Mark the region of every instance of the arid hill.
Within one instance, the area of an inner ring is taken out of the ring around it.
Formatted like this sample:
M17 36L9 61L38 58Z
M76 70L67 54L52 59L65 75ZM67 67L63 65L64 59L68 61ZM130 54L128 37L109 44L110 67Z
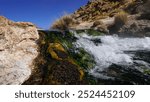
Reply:
M55 22L54 23L51 28L55 29L64 30L73 29L77 30L82 29L93 29L97 30L101 32L105 32L107 34L112 34L117 33L123 35L129 35L133 36L137 35L139 36L143 35L150 36L149 32L150 28L150 13L149 9L150 9L149 3L150 5L150 0L89 0L87 4L81 7L77 10L73 13L75 14L68 15L61 18Z

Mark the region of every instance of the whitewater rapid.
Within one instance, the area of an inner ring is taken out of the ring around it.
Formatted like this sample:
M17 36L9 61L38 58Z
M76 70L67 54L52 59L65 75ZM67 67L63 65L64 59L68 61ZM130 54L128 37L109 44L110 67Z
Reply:
M108 76L104 76L104 75L99 72L101 72L107 68L111 65L113 64L122 65L132 65L135 60L133 60L133 57L136 55L133 53L127 53L127 52L143 50L146 51L150 51L150 39L149 37L137 38L122 38L117 36L117 35L102 36L98 36L92 37L94 36L88 36L87 34L84 34L80 35L76 35L76 36L78 39L76 43L77 48L78 47L82 47L83 48L92 55L94 56L96 62L96 66L90 70L89 69L89 73L97 77L109 78ZM137 60L137 63L144 64L144 65L149 67L149 63L145 62L141 60ZM96 44L92 41L95 39L99 39L100 42L97 44Z

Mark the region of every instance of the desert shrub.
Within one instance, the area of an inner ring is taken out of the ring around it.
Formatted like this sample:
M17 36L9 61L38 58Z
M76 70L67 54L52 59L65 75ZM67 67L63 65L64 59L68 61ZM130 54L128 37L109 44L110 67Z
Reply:
M53 29L66 30L67 30L72 26L76 24L76 22L70 15L66 15L62 17L54 22L51 27Z
M127 13L123 12L119 12L115 17L114 24L119 27L123 26L125 23L126 25L126 23L128 19L127 15L128 17Z
M113 24L108 26L108 28L110 32L111 33L115 33L119 31L121 27L127 23L128 19L127 15L128 17L127 13L126 13L122 11L123 12L119 12L119 13L115 15L114 23Z

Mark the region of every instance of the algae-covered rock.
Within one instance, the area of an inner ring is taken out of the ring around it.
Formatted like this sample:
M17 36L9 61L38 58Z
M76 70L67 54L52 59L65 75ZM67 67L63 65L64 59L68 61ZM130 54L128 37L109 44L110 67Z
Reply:
M144 73L150 75L150 69L146 69L145 68Z
M77 53L73 53L72 56L76 61L76 63L80 66L81 66L86 70L90 70L88 69L94 68L95 64L96 64L92 55L91 55L82 48L78 48L76 52Z
M25 84L33 84L34 81L34 84L74 84L81 84L85 83L84 78L84 71L82 68L70 54L71 50L72 52L74 47L73 44L73 40L75 40L71 32L65 32L65 36L63 33L55 31L39 31L40 38L39 41L39 51L41 52L37 59L37 66L35 71L36 73L32 75L29 80L24 83Z
M43 85L44 84L81 84L82 78L84 76L81 76L82 74L78 69L78 68L79 67L74 64L68 61L57 61L56 59L55 63L53 60L53 63L50 63L47 70L47 75L45 77ZM80 75L81 77L81 78L80 80Z
M52 58L58 60L62 60L62 59L67 57L66 53L64 49L60 43L49 43L48 49L47 50L49 54L50 54Z

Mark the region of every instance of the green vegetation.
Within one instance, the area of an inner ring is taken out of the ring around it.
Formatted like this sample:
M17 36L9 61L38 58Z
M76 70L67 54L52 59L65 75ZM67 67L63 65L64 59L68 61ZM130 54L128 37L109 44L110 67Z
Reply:
M89 35L90 37L90 35L95 36L103 35L105 34L100 31L92 29L87 29L85 30L76 30L77 35L78 34L82 34L85 33Z
M23 84L45 84L43 85L55 84L95 84L94 78L93 80L92 77L89 81L89 79L87 71L94 67L95 67L96 64L94 60L93 56L92 56L82 48L76 48L74 44L73 43L77 40L72 32L66 31L65 31L63 35L61 32L53 31L39 31L40 38L38 42L39 46L39 50L40 54L39 55L36 59L36 67L34 70L34 74Z
M83 70L88 70L94 67L96 64L94 60L94 57L87 52L82 48L75 49L78 51L74 52L71 52L70 54L75 60L77 64L83 68L85 69Z
M31 77L31 78L25 83L30 84L32 78L32 83L39 84L95 84L106 84L104 83L111 84L115 81L110 79L106 80L96 78L88 73L90 69L94 68L96 65L96 63L93 56L83 48L77 48L74 43L75 43L77 39L73 33L69 31L71 27L77 25L77 20L81 19L81 22L86 21L90 24L90 23L94 22L91 28L90 29L76 30L75 32L80 35L81 35L85 33L89 35L90 36L98 36L103 35L109 33L108 30L112 33L119 31L121 27L127 23L128 21L128 14L123 10L130 4L134 4L134 0L101 0L101 2L99 2L100 0L95 1L97 2L90 1L86 6L82 7L77 11L76 11L74 16L69 15L64 16L54 22L51 28L60 30L60 32L56 31L39 31L40 38L39 41L39 51L40 53L36 60L37 66L36 70L35 68L35 73ZM111 65L109 69L103 71L104 73L116 78L116 83L124 84L125 83L129 81L130 82L126 84L131 84L130 81L138 81L139 80L137 76L139 75L139 78L141 78L139 82L143 80L146 75L150 75L150 70L145 68L141 69L144 73L144 75L140 76L141 72L137 70L132 69L132 68L128 70L122 66L115 65ZM110 22L105 23L104 25L103 22L99 20L107 17L114 17L114 23L111 22L111 24L106 24ZM94 39L90 39L93 43L98 44L97 45L101 43L101 39L94 37Z
M144 72L145 74L149 74L150 76L150 69L145 69Z
M97 36L105 34L101 32L100 31L92 29L87 29L86 32L88 35Z

